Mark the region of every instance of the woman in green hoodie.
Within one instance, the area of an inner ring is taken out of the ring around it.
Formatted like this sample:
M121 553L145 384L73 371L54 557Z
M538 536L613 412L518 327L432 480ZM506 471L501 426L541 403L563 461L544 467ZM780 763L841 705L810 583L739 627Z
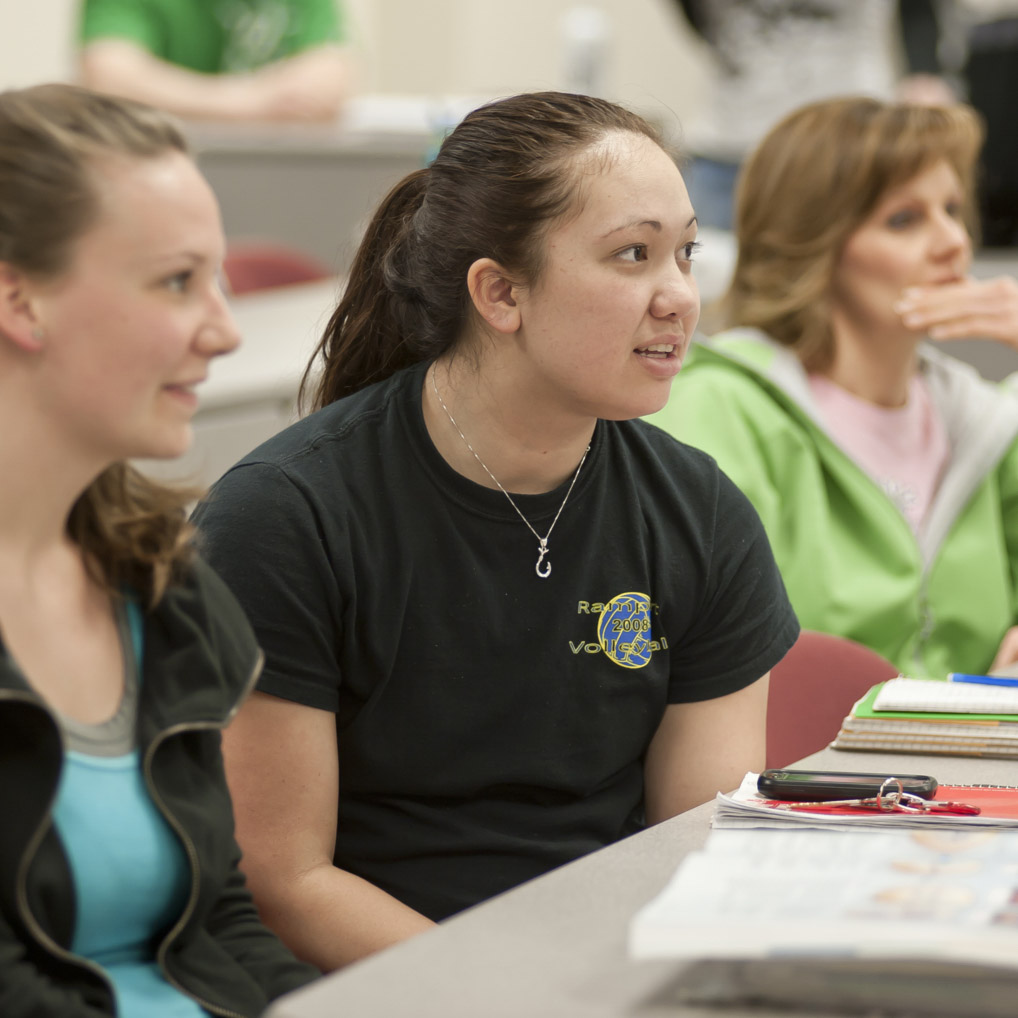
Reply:
M1018 286L1011 278L971 279L974 168L983 135L972 110L888 104L865 98L840 98L803 107L775 126L751 157L742 173L737 200L738 260L723 309L727 331L694 346L666 408L651 419L681 439L709 451L753 502L763 521L801 626L842 635L868 645L912 675L944 676L948 671L982 671L1018 660L1015 625L1018 557L1018 395L1007 385L995 386L927 341L982 335L1018 348Z

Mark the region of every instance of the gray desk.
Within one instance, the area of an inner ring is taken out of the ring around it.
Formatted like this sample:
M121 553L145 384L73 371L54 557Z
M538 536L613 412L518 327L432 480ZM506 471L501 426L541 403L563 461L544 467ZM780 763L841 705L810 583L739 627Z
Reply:
M675 979L676 966L666 961L634 962L626 956L627 924L636 910L660 891L684 854L704 844L713 805L708 804L561 868L449 920L434 929L282 998L267 1014L267 1018L583 1018L677 1018L763 1018L776 1012L756 1010L678 1009L656 1003L654 998ZM803 764L831 769L931 773L946 783L998 782L1018 784L1018 768L1011 762L945 757L851 753L826 749Z
M391 187L402 177L423 165L428 138L417 135L352 136L336 130L305 128L302 132L260 133L252 130L231 132L220 126L214 133L194 127L190 133L199 166L218 197L228 239L276 240L313 254L340 275L348 270L368 216Z

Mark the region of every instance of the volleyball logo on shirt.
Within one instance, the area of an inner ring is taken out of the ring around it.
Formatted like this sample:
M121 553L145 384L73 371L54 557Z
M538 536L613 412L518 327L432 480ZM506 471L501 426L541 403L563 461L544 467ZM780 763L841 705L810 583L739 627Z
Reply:
M618 665L628 668L642 668L650 662L652 651L651 622L651 601L648 595L636 592L626 592L611 599L605 606L600 616L597 627L598 641L605 654Z

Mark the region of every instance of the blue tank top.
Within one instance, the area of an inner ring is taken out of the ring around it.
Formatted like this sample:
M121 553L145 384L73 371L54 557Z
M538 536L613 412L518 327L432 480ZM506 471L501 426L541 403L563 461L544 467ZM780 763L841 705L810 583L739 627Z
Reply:
M144 782L139 754L136 748L124 754L100 756L68 749L54 808L54 821L69 861L76 895L76 917L72 951L102 966L113 985L119 1018L198 1018L208 1013L166 981L153 955L155 946L184 910L190 886L190 871L182 844L151 800ZM125 643L125 662L130 654L128 682L141 673L141 612L133 602L128 602L129 644Z

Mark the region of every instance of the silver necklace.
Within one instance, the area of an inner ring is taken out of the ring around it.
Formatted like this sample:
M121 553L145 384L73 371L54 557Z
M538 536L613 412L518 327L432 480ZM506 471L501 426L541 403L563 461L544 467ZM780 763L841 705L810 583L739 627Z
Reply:
M537 540L539 544L539 552L535 568L537 576L543 579L551 575L551 562L546 560L549 552L548 540L569 498L590 449L589 443L577 467L567 491L543 539L520 509L510 494L498 480L475 451L461 430L442 398L437 387L436 371L433 366L432 371L433 390L439 402L453 426L468 449L498 488L506 497L516 512Z

